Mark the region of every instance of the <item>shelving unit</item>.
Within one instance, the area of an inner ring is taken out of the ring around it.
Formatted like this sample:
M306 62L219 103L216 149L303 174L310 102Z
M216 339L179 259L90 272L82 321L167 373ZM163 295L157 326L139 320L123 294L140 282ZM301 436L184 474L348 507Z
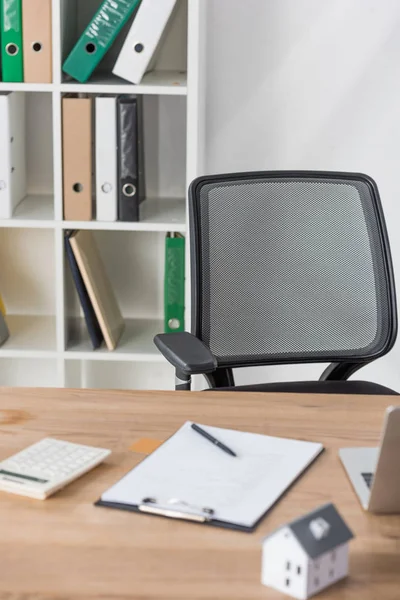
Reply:
M0 83L0 92L11 91L27 94L26 137L28 194L16 209L12 219L0 221L0 290L5 300L11 337L0 349L0 385L173 389L173 370L153 346L152 337L163 329L164 238L167 231L187 233L187 213L186 190L191 180L202 172L204 105L200 90L203 73L202 44L206 4L200 0L178 0L178 8L158 54L155 70L147 74L140 85L132 85L112 75L112 68L124 37L123 33L87 85L66 80L61 69L62 63L102 0L53 0L53 84ZM141 221L137 223L107 222L72 222L63 220L62 175L62 125L61 100L64 93L107 94L142 94L144 98L144 116L147 198L142 207ZM64 256L64 231L68 229L89 229L93 231L126 322L126 329L116 351L92 350L69 269ZM187 329L189 326L189 279L187 270Z

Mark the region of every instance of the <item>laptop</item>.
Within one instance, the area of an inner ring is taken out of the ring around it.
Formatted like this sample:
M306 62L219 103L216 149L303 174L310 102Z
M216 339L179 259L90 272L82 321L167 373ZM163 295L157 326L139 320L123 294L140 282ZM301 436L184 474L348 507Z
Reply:
M343 448L339 450L339 456L357 495L364 509L376 513L400 513L400 471L399 467L400 445L400 406L390 407L386 410L380 444L378 448Z

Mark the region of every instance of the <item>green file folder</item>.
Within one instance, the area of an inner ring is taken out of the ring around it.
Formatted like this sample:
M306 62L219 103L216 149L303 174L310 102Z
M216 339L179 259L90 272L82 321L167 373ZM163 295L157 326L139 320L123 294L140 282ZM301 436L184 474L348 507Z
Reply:
M140 0L104 0L97 12L66 60L63 65L63 71L75 79L82 83L87 81L96 67L112 45L123 27L140 3Z
M23 58L22 35L22 0L0 0L1 46L2 72L2 78L4 82L23 82Z
M172 234L168 233L166 238L165 253L165 278L164 291L165 313L165 333L185 331L184 315L185 309L185 238L179 234Z

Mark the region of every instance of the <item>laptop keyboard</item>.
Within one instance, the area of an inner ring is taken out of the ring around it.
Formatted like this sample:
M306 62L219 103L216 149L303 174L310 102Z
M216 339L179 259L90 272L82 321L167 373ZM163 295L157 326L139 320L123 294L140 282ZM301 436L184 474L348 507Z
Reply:
M371 488L373 479L373 473L361 473L362 476L364 480L368 487L369 488Z

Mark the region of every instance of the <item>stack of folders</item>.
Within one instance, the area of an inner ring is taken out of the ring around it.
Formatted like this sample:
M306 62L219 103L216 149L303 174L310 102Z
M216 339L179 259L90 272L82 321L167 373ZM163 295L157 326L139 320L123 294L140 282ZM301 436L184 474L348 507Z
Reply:
M185 239L180 233L168 233L166 237L165 254L164 304L165 305L164 318L164 329L166 333L185 331L184 315L185 311Z
M98 221L138 221L140 217L139 208L145 197L144 147L143 138L142 98L129 95L96 97L95 101L90 97L66 95L63 99L63 183L64 219L74 221L88 221L93 219L95 214ZM95 117L93 121L93 109L95 109ZM95 184L92 180L95 172ZM94 211L94 196L96 206Z
M134 16L131 26L113 69L114 74L135 84L139 84L146 71L152 68L156 51L165 32L178 0L103 0L96 13L64 63L62 68L66 74L82 83L86 82L114 43L124 26Z
M0 0L0 29L1 51L2 81L7 82L47 83L52 83L52 13L51 8L52 0Z
M65 246L67 258L81 305L93 349L99 348L104 341L108 350L114 350L124 330L125 325L111 285L92 233L88 231L66 231L65 236Z

